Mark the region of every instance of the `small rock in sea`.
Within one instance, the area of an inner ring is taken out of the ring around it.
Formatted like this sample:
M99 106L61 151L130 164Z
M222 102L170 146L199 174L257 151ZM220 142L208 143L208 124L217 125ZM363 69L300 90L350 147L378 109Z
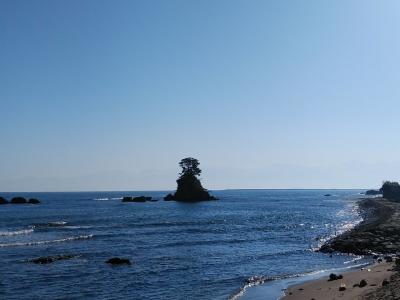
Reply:
M379 263L383 262L382 261L382 259L380 258L376 261Z
M172 194L168 194L168 195L164 197L164 201L173 201L175 199L173 195Z
M30 262L37 264L47 264L52 263L56 261L70 259L71 259L77 256L71 255L55 255L57 256L52 256L42 257L36 258L29 261Z
M302 288L297 289L300 291L301 291L305 290Z
M373 255L373 259L376 260L379 258L379 255Z
M330 194L326 194L323 196L328 197L333 196Z
M363 280L360 281L359 286L361 288L365 287L366 285L367 287L367 281L363 279Z
M383 286L385 286L389 284L389 281L387 280L383 280L382 285Z
M38 199L32 198L30 199L29 199L28 203L31 204L40 204L40 201Z
M131 263L129 259L115 257L113 258L112 258L106 261L106 263L113 265L130 265Z
M122 202L142 202L151 201L152 199L152 197L138 196L140 197L123 197Z
M1 197L0 198L0 205L5 204L9 204L9 200L8 202L5 198Z
M27 202L27 200L25 198L21 197L14 197L13 199L12 197L11 204L26 204Z

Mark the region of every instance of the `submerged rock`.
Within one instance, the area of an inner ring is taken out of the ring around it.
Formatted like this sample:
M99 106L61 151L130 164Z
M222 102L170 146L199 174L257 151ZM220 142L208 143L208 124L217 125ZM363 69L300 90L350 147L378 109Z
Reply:
M25 199L26 198L21 197L14 197L13 199L12 197L11 204L25 204L29 202Z
M115 258L112 258L106 261L107 264L116 265L131 265L131 263L129 259L121 258L117 257L113 257Z
M49 256L36 258L29 261L30 262L37 264L47 264L52 263L56 261L63 260L71 259L77 257L76 255L57 255L55 256Z

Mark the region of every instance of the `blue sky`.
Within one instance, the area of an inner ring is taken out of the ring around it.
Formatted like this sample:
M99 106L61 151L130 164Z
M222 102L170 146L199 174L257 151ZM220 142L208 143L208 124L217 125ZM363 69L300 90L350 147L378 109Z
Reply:
M212 189L237 188L363 188L376 187L385 179L400 179L399 147L400 76L399 1L186 1L99 1L39 1L0 0L0 139L0 191L137 190L174 189L180 158L191 156L200 159L205 187Z

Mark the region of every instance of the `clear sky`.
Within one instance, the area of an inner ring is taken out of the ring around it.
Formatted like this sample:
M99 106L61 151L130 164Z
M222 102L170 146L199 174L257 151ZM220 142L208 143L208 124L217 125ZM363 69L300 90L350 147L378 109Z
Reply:
M113 1L90 0L40 1L0 0L0 191L137 190L175 189L179 160L187 156L199 158L203 182L209 189L242 188L377 188L384 179L400 180L400 32L400 1L323 1L191 0Z

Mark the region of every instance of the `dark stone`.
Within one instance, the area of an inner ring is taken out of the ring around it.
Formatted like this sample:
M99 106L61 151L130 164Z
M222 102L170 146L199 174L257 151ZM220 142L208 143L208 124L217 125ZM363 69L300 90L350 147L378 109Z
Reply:
M353 285L353 288L358 287L359 287L359 284L357 283Z
M52 263L56 261L63 260L71 259L77 256L75 255L55 255L57 256L52 256L42 257L36 258L29 261L30 262L37 264L47 264Z
M345 291L346 289L346 287L342 286L340 288L339 286L339 291Z
M390 256L385 256L384 258L387 263L389 262L393 262L393 258Z
M333 196L330 194L326 194L323 196L328 197Z
M12 197L11 204L26 204L27 202L27 200L25 198L21 197L14 197L13 199Z
M376 260L379 258L379 255L373 255L373 259Z
M385 286L389 284L389 281L387 280L383 280L382 285L383 286Z
M378 195L382 194L382 191L378 190L369 190L365 192L365 195Z
M130 265L131 263L129 259L120 258L116 257L112 258L106 261L106 263L113 265Z
M367 281L363 279L363 280L360 281L359 286L361 288L365 287L366 285L367 287Z
M8 202L5 198L1 197L0 198L0 205L7 204L9 204L9 200Z
M28 203L31 204L40 204L40 201L38 199L32 198L30 199L29 199Z
M340 279L344 278L342 277L344 276L340 275L339 276L333 273L332 272L329 276L329 280L327 281L334 281Z
M142 202L151 201L152 199L152 197L138 196L140 197L123 197L122 202Z

